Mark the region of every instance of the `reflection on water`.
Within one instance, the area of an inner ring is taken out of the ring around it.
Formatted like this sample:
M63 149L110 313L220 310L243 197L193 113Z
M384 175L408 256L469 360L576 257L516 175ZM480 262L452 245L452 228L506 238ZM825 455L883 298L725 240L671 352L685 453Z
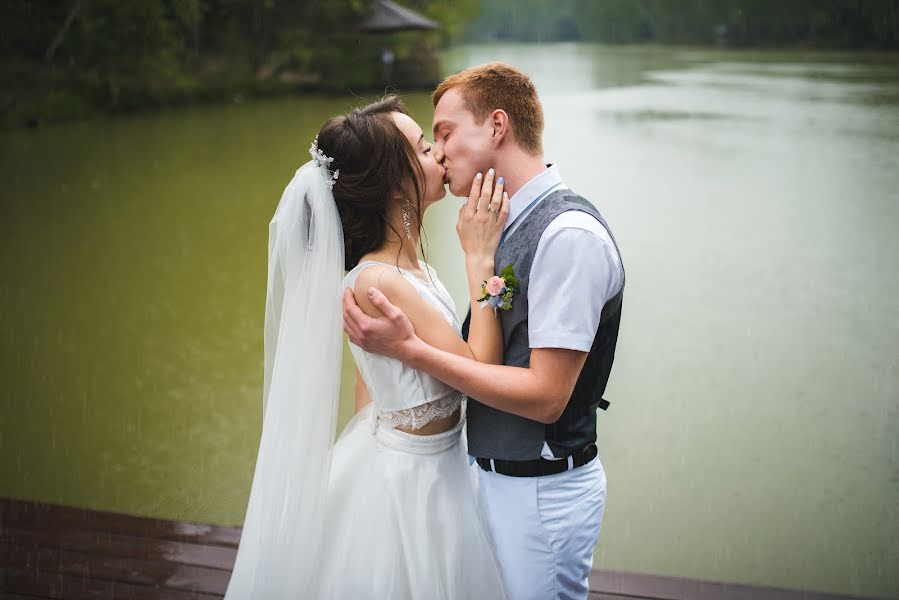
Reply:
M608 507L596 563L609 568L883 596L899 596L899 502L899 303L899 60L888 55L717 52L566 44L555 46L477 46L455 49L444 58L447 71L501 57L532 73L545 105L547 159L558 163L569 186L595 202L614 227L628 268L628 296L617 363L608 391L614 407L600 418L600 449L609 479ZM0 169L5 191L0 208L0 378L6 392L0 424L0 494L148 515L231 524L242 522L261 422L262 331L267 225L281 193L323 120L369 98L283 99L67 125L0 135ZM459 201L450 197L428 212L428 255L463 311L464 273L453 227ZM428 94L413 94L407 100L426 132L431 118ZM351 413L352 364L347 354L340 423Z

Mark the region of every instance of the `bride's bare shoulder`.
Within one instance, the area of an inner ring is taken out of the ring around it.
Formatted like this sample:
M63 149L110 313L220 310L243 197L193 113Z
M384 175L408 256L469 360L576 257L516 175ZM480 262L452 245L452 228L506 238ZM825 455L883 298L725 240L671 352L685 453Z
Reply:
M421 301L420 297L414 287L395 267L385 264L373 263L359 272L354 283L353 290L355 301L363 311L370 316L381 316L380 311L373 305L368 297L368 290L373 287L379 289L388 299L391 303L405 310Z

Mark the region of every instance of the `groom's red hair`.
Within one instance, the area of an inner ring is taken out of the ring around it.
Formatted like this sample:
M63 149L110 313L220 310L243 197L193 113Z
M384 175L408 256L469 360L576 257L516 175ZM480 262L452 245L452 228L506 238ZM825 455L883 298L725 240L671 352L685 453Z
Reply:
M489 116L493 110L502 109L508 114L511 126L518 144L529 153L536 155L542 153L542 135L544 124L543 112L535 87L527 75L512 66L502 62L494 62L472 67L448 77L441 82L432 94L433 103L435 107L446 92L453 88L458 88L468 108L480 123Z

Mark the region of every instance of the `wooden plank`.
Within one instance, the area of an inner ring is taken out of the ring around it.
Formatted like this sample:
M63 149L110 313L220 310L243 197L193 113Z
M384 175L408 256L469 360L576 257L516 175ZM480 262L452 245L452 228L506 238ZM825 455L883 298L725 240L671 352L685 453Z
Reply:
M233 567L237 552L235 548L138 537L116 534L75 530L41 531L33 531L5 528L0 535L0 543L16 546L41 547L117 557L156 560L230 571Z
M15 568L28 571L60 573L82 577L115 581L173 589L224 595L230 576L230 571L159 561L114 557L41 547L19 546L0 544L0 567Z
M761 597L767 600L846 600L849 596L812 591L699 580L650 574L594 569L590 576L590 592L662 600L756 600ZM856 597L851 597L857 600L875 600Z
M653 600L651 599L645 598L638 596L610 594L590 591L588 594L588 600Z
M6 526L22 529L41 530L51 530L62 529L105 532L196 543L221 545L237 548L242 530L238 527L227 527L198 523L165 520L35 502L0 498L0 531Z
M0 574L0 593L12 592L22 595L53 599L79 600L84 599L149 600L220 600L221 595L160 588L146 585L139 585L81 577L56 573L39 572L16 569L4 569Z

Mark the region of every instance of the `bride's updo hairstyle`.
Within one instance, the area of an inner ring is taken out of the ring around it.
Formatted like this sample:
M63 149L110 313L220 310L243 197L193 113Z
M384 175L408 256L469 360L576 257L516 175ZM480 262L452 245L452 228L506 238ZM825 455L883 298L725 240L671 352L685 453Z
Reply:
M409 113L399 97L387 96L378 102L355 109L346 115L333 117L324 124L318 134L318 147L324 154L334 159L329 168L332 172L339 169L339 176L332 189L343 229L345 250L345 268L350 271L364 255L380 248L386 243L388 226L401 239L403 235L388 222L388 209L391 203L408 201L414 216L412 225L421 228L421 209L424 192L424 175L414 149L394 122L391 112Z

